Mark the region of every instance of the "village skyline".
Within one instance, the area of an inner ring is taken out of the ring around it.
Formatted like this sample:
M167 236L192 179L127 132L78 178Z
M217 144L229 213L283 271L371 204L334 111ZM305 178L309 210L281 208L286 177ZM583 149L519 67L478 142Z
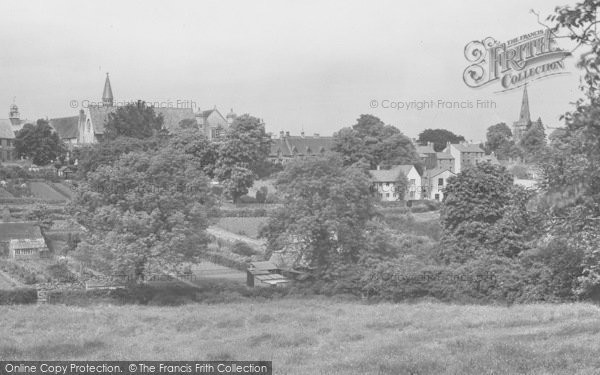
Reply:
M263 117L268 131L276 134L281 131L329 134L354 123L359 114L370 113L395 126L412 139L426 128L444 128L475 142L484 140L487 127L500 122L511 123L517 119L522 89L499 93L497 87L468 88L462 80L462 74L468 63L464 56L465 44L490 36L502 41L542 28L531 8L542 16L551 13L552 7L540 0L522 4L515 1L496 5L493 11L479 11L475 2L447 5L437 2L427 6L383 1L372 4L350 2L342 9L332 1L324 3L318 15L313 10L315 5L254 3L250 6L239 2L185 4L186 13L173 20L174 11L184 5L176 2L173 6L159 3L91 4L82 7L66 0L49 5L33 2L23 4L9 1L2 4L3 43L12 53L0 59L0 83L5 89L0 96L0 108L8 108L14 101L27 120L75 116L81 107L73 108L70 103L100 100L104 74L110 73L117 101L194 102L201 111L215 108ZM579 73L575 67L577 57L565 60L567 75L529 82L532 118L541 117L546 126L560 127L559 116L573 108L569 103L579 96ZM450 108L400 109L382 105L386 102L427 102L474 103L476 108ZM43 35L16 32L18 20L26 16L33 21L53 31ZM95 29L88 28L86 22L92 14L107 21ZM52 14L72 14L73 22L56 24ZM421 30L419 38L406 38L406 29ZM494 102L492 107L476 107L477 102ZM42 10L43 17L30 13L35 6ZM134 45L128 41L128 35L137 39ZM265 17L267 10L278 17ZM219 33L208 33L217 27ZM277 28L278 36L270 31Z

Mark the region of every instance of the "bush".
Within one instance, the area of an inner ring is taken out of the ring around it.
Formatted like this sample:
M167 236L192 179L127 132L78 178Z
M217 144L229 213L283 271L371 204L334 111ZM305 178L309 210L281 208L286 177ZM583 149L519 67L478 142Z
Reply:
M0 290L0 305L26 304L31 304L37 302L37 290L32 288L18 288L20 289L4 290Z
M238 202L244 204L253 204L258 203L256 198L246 195L244 195L240 197Z
M52 278L60 282L73 282L77 281L77 275L73 274L65 263L57 263L47 267L48 272Z
M257 253L251 246L244 242L240 241L236 241L231 247L231 251L236 254L249 257L253 255L256 255Z

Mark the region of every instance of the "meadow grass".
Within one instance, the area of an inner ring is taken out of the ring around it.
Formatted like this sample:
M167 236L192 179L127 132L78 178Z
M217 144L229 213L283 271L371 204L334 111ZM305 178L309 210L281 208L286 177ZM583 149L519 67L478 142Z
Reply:
M490 306L464 306L424 302L413 304L370 304L319 299L285 299L267 302L216 304L194 304L176 307L117 306L103 305L83 308L54 305L22 306L5 306L0 308L0 359L39 360L61 359L76 360L273 360L274 374L586 374L597 374L600 364L600 307L589 304Z
M230 232L240 235L246 236L254 239L258 238L260 228L265 225L267 221L267 217L224 217L220 219L215 225Z

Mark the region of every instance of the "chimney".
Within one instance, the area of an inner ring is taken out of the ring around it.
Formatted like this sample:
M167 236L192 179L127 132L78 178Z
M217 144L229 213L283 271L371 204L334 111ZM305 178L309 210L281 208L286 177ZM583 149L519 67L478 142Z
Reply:
M301 133L301 136L303 139L305 134L303 130Z
M288 131L286 131L285 134L286 137L289 137L290 136L290 132Z

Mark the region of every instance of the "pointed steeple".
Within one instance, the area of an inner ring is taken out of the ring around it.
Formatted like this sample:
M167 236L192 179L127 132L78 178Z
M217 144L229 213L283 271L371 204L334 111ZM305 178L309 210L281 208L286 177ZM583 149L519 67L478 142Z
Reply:
M103 105L105 106L109 106L109 107L113 105L113 95L109 78L109 74L107 73L106 72L106 77L104 89L102 97Z
M529 123L531 122L528 97L527 89L527 85L525 85L524 88L522 102L521 109L519 117L519 122L524 123Z

